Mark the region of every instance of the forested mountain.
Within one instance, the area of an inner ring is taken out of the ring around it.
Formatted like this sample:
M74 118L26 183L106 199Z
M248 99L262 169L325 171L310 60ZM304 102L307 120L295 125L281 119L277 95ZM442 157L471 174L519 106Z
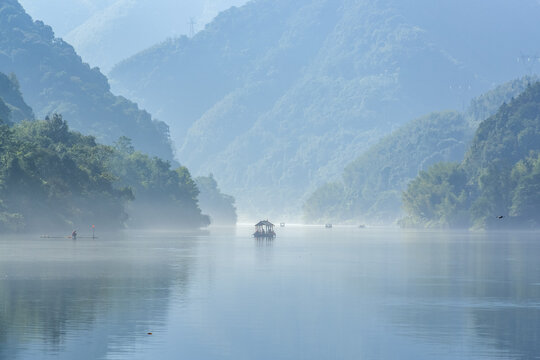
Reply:
M20 92L18 80L14 74L8 76L0 72L0 119L4 120L6 123L11 122L19 122L23 120L31 120L35 118L32 110L25 102Z
M467 142L472 136L473 131L468 125L462 113L452 111L437 113L433 113L415 120L403 126L371 147L358 158L345 168L342 180L325 184L316 190L307 200L304 206L304 214L306 222L374 222L391 223L396 221L401 213L401 193L406 187L409 181L417 175L418 171L438 161L456 161L462 158L467 146Z
M169 37L190 34L191 18L194 22L193 27L195 31L200 30L220 12L232 6L244 4L247 0L147 0L68 0L20 0L21 4L33 18L41 20L53 27L57 36L61 37L72 45L85 61L107 73L116 63ZM141 26L141 24L151 24L151 26Z
M407 123L372 146L345 168L341 180L325 184L311 194L304 205L304 217L307 222L362 222L393 223L402 216L402 193L406 188L408 183L417 176L419 172L438 162L461 161L469 145L480 122L495 113L502 104L523 92L536 78L526 77L502 85L472 100L466 112L449 111L433 113Z
M406 226L450 227L471 227L486 228L518 226L522 227L540 227L540 83L535 83L519 96L508 103L503 104L495 115L482 122L475 134L473 142L462 163L439 163L423 172L409 185L404 195L404 203L408 216L402 223Z
M180 157L197 174L213 173L226 191L237 195L238 207L246 212L256 209L266 214L269 208L279 213L299 211L302 196L333 176L378 138L411 119L434 110L460 107L471 95L489 87L493 80L474 73L478 70L455 58L434 40L433 36L407 17L407 10L392 1L302 0L293 2L284 0L259 0L224 12L192 39L182 37L159 44L119 64L111 73L113 87L135 99L170 124Z
M0 232L35 231L67 231L96 224L100 229L119 229L125 226L133 227L166 226L198 228L209 224L209 217L201 214L197 201L198 189L186 168L171 169L170 163L135 151L127 138L121 138L114 147L98 144L94 137L70 131L68 125L60 115L55 114L43 121L24 121L11 127L0 121Z
M127 136L132 139L136 147L142 151L153 155L157 155L167 160L174 160L168 132L168 127L165 123L155 120L145 111L139 109L137 105L124 98L112 94L106 77L96 68L91 68L83 62L70 45L54 36L52 29L40 21L33 21L16 0L3 0L0 4L0 71L7 74L14 73L19 81L20 89L25 99L40 118L52 113L62 113L73 129L96 136L100 141L111 144L121 136Z

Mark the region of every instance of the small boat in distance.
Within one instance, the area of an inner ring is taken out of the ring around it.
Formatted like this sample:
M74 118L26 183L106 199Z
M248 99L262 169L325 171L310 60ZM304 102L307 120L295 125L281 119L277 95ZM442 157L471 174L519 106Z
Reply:
M77 235L76 238L75 238L71 236L56 236L44 235L40 235L40 238L43 239L74 239L72 240L81 239L99 239L99 237L97 236L81 236Z
M281 222L280 225L280 227L285 227L285 223L283 222Z
M274 228L274 224L273 224L267 220L263 220L261 221L255 225L256 230L254 234L253 233L253 237L258 238L262 238L271 239L275 238L276 235L273 229Z
M92 225L92 235L90 236L79 236L77 230L73 230L70 236L59 236L41 235L40 238L49 239L62 239L64 238L76 240L79 239L98 239L98 238L95 234L95 225Z
M332 228L332 224L331 223L327 223L326 225L325 223L325 228Z

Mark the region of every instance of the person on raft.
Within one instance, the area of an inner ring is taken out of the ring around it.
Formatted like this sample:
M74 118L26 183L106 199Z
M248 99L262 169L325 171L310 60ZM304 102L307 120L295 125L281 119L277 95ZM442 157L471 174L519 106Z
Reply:
M74 241L77 237L77 231L75 230L74 229L71 235L72 239L74 239Z

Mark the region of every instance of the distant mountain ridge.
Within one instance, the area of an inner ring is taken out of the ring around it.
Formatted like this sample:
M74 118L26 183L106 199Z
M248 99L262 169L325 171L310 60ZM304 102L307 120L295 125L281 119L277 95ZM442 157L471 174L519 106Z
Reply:
M526 90L528 85L537 81L537 77L525 77L504 84L472 100L466 112L451 111L435 112L408 122L389 135L384 137L345 167L341 180L326 183L310 195L304 205L304 217L307 222L362 223L395 223L403 216L402 205L402 194L411 180L437 162L457 162L462 160L473 138L475 132L481 122L496 113L501 105L512 100Z
M172 136L179 149L179 155L196 174L213 173L225 191L235 194L240 211L246 212L299 214L302 197L318 185L340 173L343 167L378 138L410 119L436 109L453 108L465 100L463 88L479 89L488 85L476 79L473 72L427 38L423 30L407 21L393 5L392 1L304 0L294 2L261 0L223 12L192 40L184 37L157 45L119 64L111 73L113 87L138 101L171 125Z
M189 35L191 30L191 19L193 19L193 31L199 31L221 11L233 6L243 5L247 0L83 0L19 0L28 13L35 19L41 20L53 27L57 36L62 38L72 45L87 63L100 68L105 75L116 63L169 37L174 37L182 34ZM151 26L141 26L141 24L151 24Z
M4 0L0 5L0 72L13 73L17 76L22 94L37 116L42 118L51 113L61 113L73 129L86 134L94 135L101 141L111 144L121 136L126 136L132 139L135 146L142 151L172 161L174 158L170 142L167 125L163 122L152 119L151 115L123 97L112 95L107 78L96 68L89 68L75 52L71 46L62 40L55 37L52 29L40 21L33 21L16 0Z

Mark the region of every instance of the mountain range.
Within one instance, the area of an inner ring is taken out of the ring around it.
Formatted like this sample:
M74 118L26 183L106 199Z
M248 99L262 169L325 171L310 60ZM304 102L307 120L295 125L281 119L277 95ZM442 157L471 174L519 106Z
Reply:
M527 0L510 16L508 2L461 1L436 6L429 1L302 0L293 2L282 0L258 0L223 12L193 38L181 37L158 44L120 63L110 73L112 86L117 91L137 101L171 126L171 133L180 158L197 174L213 173L225 191L236 195L239 211L245 214L276 214L292 216L299 214L302 200L319 185L341 173L342 169L378 139L406 122L429 112L444 109L463 109L473 95L479 94L496 84L528 70L518 62L520 46L524 52L535 49L539 31L529 23L540 15L540 4ZM504 32L501 44L490 41L488 37L495 30Z
M111 91L107 78L96 68L92 68L82 60L70 45L54 35L52 28L41 21L34 21L16 0L5 0L0 3L0 72L14 75L17 79L19 89L28 105L32 108L39 119L54 113L61 113L68 122L71 128L83 133L96 136L100 141L111 144L123 135L132 139L135 146L142 151L170 161L175 160L171 146L168 126L163 122L156 120L147 112L141 109L134 103L123 97L114 95Z
M235 5L242 5L247 0L89 0L20 0L21 3L30 15L52 26L56 34L72 45L88 64L99 67L105 74L118 62L166 38L198 31L221 11ZM193 29L191 29L191 20L193 20Z
M501 85L490 91L472 100L466 112L450 111L434 112L408 122L372 146L346 167L342 175L341 179L324 184L309 196L304 206L304 220L312 223L323 222L346 223L394 224L404 215L402 208L402 194L409 184L421 171L425 171L434 164L440 162L461 162L473 139L474 134L480 123L497 112L501 106L521 94L529 85L538 81L537 77L524 77Z

